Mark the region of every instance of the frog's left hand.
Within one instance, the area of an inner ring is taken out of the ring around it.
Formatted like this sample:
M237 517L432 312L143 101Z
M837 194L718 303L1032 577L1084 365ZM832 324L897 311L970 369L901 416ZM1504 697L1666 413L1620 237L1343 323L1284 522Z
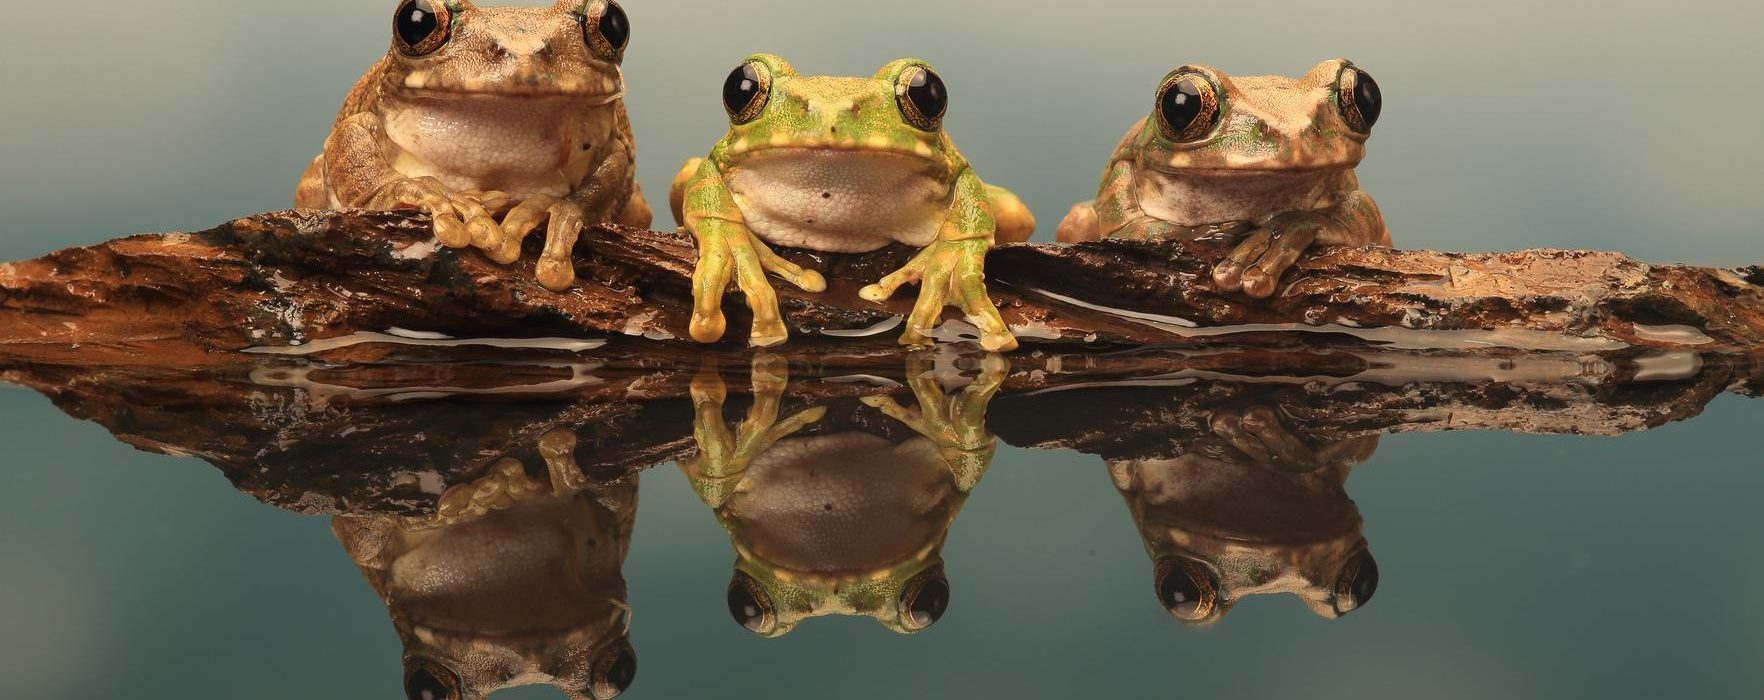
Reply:
M992 243L986 239L940 240L925 248L904 267L860 291L860 297L877 303L887 300L903 285L918 282L921 288L918 300L907 321L907 329L901 339L902 344L923 346L932 344L928 336L940 324L944 309L951 299L982 332L981 344L987 351L1004 352L1015 350L1018 345L989 296L985 285L984 262Z
M1328 218L1315 212L1289 212L1276 217L1266 225L1252 233L1214 268L1213 280L1223 292L1241 292L1253 298L1264 299L1274 296L1281 278L1317 240L1319 234L1332 224Z
M996 449L996 439L987 428L986 419L987 409L1009 375L1010 363L1004 356L990 353L981 360L980 372L973 382L952 396L945 394L936 369L936 360L930 351L919 350L908 355L906 371L907 378L918 405L910 410L890 396L872 396L861 399L864 403L903 423L938 446L956 477L958 486L965 492L971 489L989 465Z

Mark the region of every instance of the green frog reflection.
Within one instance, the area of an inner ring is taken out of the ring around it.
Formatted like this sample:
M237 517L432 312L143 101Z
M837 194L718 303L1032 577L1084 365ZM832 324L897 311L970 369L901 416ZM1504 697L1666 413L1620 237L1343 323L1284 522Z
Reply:
M1362 534L1363 520L1343 486L1353 467L1369 458L1377 446L1377 436L1328 440L1303 438L1289 430L1275 408L1257 406L1242 410L1218 410L1211 415L1212 438L1199 440L1178 458L1116 461L1109 464L1110 474L1126 501L1154 564L1155 590L1162 605L1181 622L1201 624L1216 622L1247 596L1283 593L1295 595L1314 613L1332 620L1367 605L1378 587L1378 569Z
M997 441L985 428L985 411L1009 368L996 354L986 358L976 381L947 396L930 352L911 354L906 373L918 407L908 408L885 396L862 401L875 411L858 410L830 416L827 407L810 408L780 420L781 403L788 385L788 366L772 357L755 360L752 375L754 401L745 421L731 431L723 416L726 386L718 373L707 371L694 380L695 432L701 455L680 465L694 488L728 531L738 558L728 593L729 610L738 624L763 637L781 637L805 619L825 615L865 615L897 633L917 633L935 624L945 613L952 594L940 554L950 525L991 462Z
M536 684L554 685L573 700L611 700L634 682L637 659L628 640L630 616L622 570L637 507L636 479L613 485L590 485L575 462L575 435L560 429L542 437L538 449L548 475L534 479L516 459L502 459L476 481L446 491L435 515L420 518L343 516L333 521L334 533L387 606L404 647L405 691L410 700L480 700L503 688Z

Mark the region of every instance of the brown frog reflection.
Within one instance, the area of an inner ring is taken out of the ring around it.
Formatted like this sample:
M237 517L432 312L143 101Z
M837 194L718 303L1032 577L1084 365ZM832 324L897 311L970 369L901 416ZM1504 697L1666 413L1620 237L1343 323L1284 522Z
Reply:
M537 684L555 685L573 700L609 700L625 691L636 678L636 657L628 640L630 616L621 570L638 504L636 479L613 485L589 485L574 459L576 438L560 429L541 437L539 450L546 472L535 478L518 459L502 459L477 481L450 489L442 496L437 513L423 518L343 516L333 521L333 531L388 607L404 648L405 692L410 700L478 700L507 687Z
M757 635L779 638L805 619L825 615L863 615L898 633L922 632L942 619L952 595L940 555L949 527L990 464L997 442L985 427L985 409L1000 387L1009 366L996 354L985 359L977 380L948 396L929 352L910 356L906 373L918 407L908 409L890 398L870 398L842 413L816 406L779 421L780 404L788 384L787 365L769 357L755 361L752 376L754 401L745 421L731 431L723 416L726 386L716 372L702 373L692 386L699 457L681 463L684 473L730 534L737 558L727 600L734 620Z
M1302 437L1289 430L1276 408L1258 406L1243 410L1216 410L1210 419L1213 436L1191 443L1185 453L1173 459L1141 459L1109 462L1111 476L1124 497L1155 565L1155 589L1162 605L1181 622L1207 624L1220 619L1247 596L1281 593L1296 595L1316 614L1332 620L1366 605L1378 589L1378 569L1362 533L1363 520L1343 486L1353 466L1369 458L1377 446L1377 436L1328 440Z

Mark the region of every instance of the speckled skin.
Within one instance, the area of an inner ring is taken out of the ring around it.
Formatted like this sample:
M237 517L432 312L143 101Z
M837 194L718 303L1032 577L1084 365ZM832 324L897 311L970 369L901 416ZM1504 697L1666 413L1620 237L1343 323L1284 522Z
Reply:
M1257 406L1241 412L1221 411L1210 418L1216 438L1185 446L1185 454L1173 459L1109 462L1110 474L1128 506L1154 566L1154 587L1159 589L1165 576L1190 576L1184 567L1195 567L1209 583L1203 601L1189 616L1171 613L1184 624L1210 624L1224 618L1239 601L1254 595L1287 594L1297 596L1315 615L1334 620L1362 604L1343 594L1343 576L1352 577L1368 550L1361 516L1343 486L1353 467L1369 458L1378 446L1378 437L1358 437L1335 441L1306 440L1288 431L1274 408Z
M630 617L621 570L638 505L636 480L610 486L588 485L573 457L577 442L569 431L555 431L539 443L551 476L550 481L530 478L521 463L509 458L495 465L478 481L449 490L442 498L439 514L430 518L340 517L333 522L334 533L386 604L403 645L407 673L421 668L440 678L457 679L460 700L482 700L500 689L533 684L555 685L573 700L604 700L619 694L609 683L610 670L621 654L633 654L628 640Z
M788 339L767 272L810 292L824 292L827 283L818 273L802 269L772 253L767 243L831 252L870 252L896 241L925 249L911 264L861 291L866 299L881 302L905 284L921 283L920 295L901 340L908 345L929 345L929 334L941 321L947 298L960 307L983 332L982 343L991 351L1017 347L984 288L984 255L996 241L1025 241L1034 231L1034 219L1022 202L1008 191L984 184L940 127L925 131L904 119L897 92L904 74L930 66L910 58L890 63L870 78L800 76L783 58L762 53L746 59L764 68L771 89L763 110L752 122L734 124L706 158L687 162L670 192L675 218L697 238L701 252L694 287L697 305L691 326L691 337L703 343L722 339L726 326L720 303L732 276L755 314L750 343L767 347Z
M314 160L296 191L296 206L304 208L416 208L432 214L437 238L450 247L476 246L504 265L518 259L525 236L548 221L546 245L536 273L540 283L553 290L565 289L575 280L571 251L585 225L607 221L647 228L653 215L636 186L633 138L623 102L622 56L595 50L585 38L580 18L606 11L608 0L561 0L551 8L477 7L464 1L447 2L452 29L446 44L428 55L410 56L397 43L356 85L345 101L322 154Z
M1096 200L1075 205L1058 230L1059 241L1071 243L1108 238L1194 237L1220 230L1248 231L1248 238L1215 269L1215 280L1222 288L1262 299L1274 295L1280 276L1313 244L1390 245L1390 237L1376 203L1360 189L1354 169L1364 157L1368 134L1355 132L1346 122L1339 104L1338 80L1352 64L1343 60L1324 61L1298 80L1279 76L1232 77L1207 66L1186 66L1173 72L1206 75L1222 90L1220 120L1214 131L1196 142L1180 143L1162 128L1156 113L1134 125L1111 157Z
M692 384L701 457L681 463L682 471L728 532L737 554L735 585L752 586L756 599L765 601L766 623L753 632L770 638L785 635L804 619L828 615L864 615L899 633L914 633L924 629L906 614L901 601L928 577L943 577L941 549L955 517L989 465L997 442L984 428L985 407L1001 385L1008 367L1000 358L992 361L981 378L951 398L945 396L927 357L910 360L909 375L920 406L910 410L888 398L874 398L864 402L912 427L920 435L897 443L863 432L838 432L805 437L791 436L826 417L826 408L818 408L778 421L779 401L788 385L783 361L762 357L754 367L754 403L747 420L731 433L722 416L725 388L717 375L707 373Z

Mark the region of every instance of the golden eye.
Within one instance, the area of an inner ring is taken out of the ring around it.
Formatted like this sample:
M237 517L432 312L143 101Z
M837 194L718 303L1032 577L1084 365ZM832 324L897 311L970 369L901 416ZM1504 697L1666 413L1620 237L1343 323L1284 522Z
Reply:
M405 0L398 7L394 18L395 40L398 49L407 56L418 57L428 55L438 50L449 41L451 29L451 15L445 4L436 0Z
M921 573L909 581L902 591L899 602L899 610L903 625L914 633L933 626L944 616L950 602L951 590L941 565Z
M750 61L737 67L727 78L723 88L723 102L733 124L740 125L750 123L759 117L769 100L771 81L769 69L762 62Z
M596 57L609 62L620 62L631 37L631 28L628 16L618 2L608 1L594 3L580 19L584 38Z
M1199 562L1180 557L1174 557L1158 563L1156 585L1160 601L1169 612L1179 619L1188 622L1203 622L1211 618L1218 608L1218 583L1211 569Z
M1382 105L1381 91L1375 80L1367 73L1350 64L1343 68L1337 83L1338 106L1345 121L1356 133L1367 134L1379 119Z
M594 662L590 686L584 695L595 700L612 700L624 694L635 682L637 671L637 660L634 650L627 640L622 640L603 651Z
M770 598L753 579L744 573L737 572L728 589L727 596L728 609L733 619L739 624L750 631L763 636L771 634L776 626L777 620Z
M935 72L924 66L913 66L902 72L897 84L897 104L907 124L922 131L933 132L940 128L941 121L948 108L948 95L945 84Z
M436 663L422 659L411 659L406 661L406 675L404 685L405 696L409 700L459 700L461 696L459 677L452 671Z
M1358 609L1369 603L1375 594L1379 583L1379 571L1375 560L1369 551L1361 550L1343 569L1335 585L1335 608L1338 614L1345 614Z
M1211 79L1201 72L1186 68L1173 73L1164 80L1158 89L1156 111L1160 128L1165 137L1178 143L1188 143L1198 141L1212 133L1221 116L1219 92Z

